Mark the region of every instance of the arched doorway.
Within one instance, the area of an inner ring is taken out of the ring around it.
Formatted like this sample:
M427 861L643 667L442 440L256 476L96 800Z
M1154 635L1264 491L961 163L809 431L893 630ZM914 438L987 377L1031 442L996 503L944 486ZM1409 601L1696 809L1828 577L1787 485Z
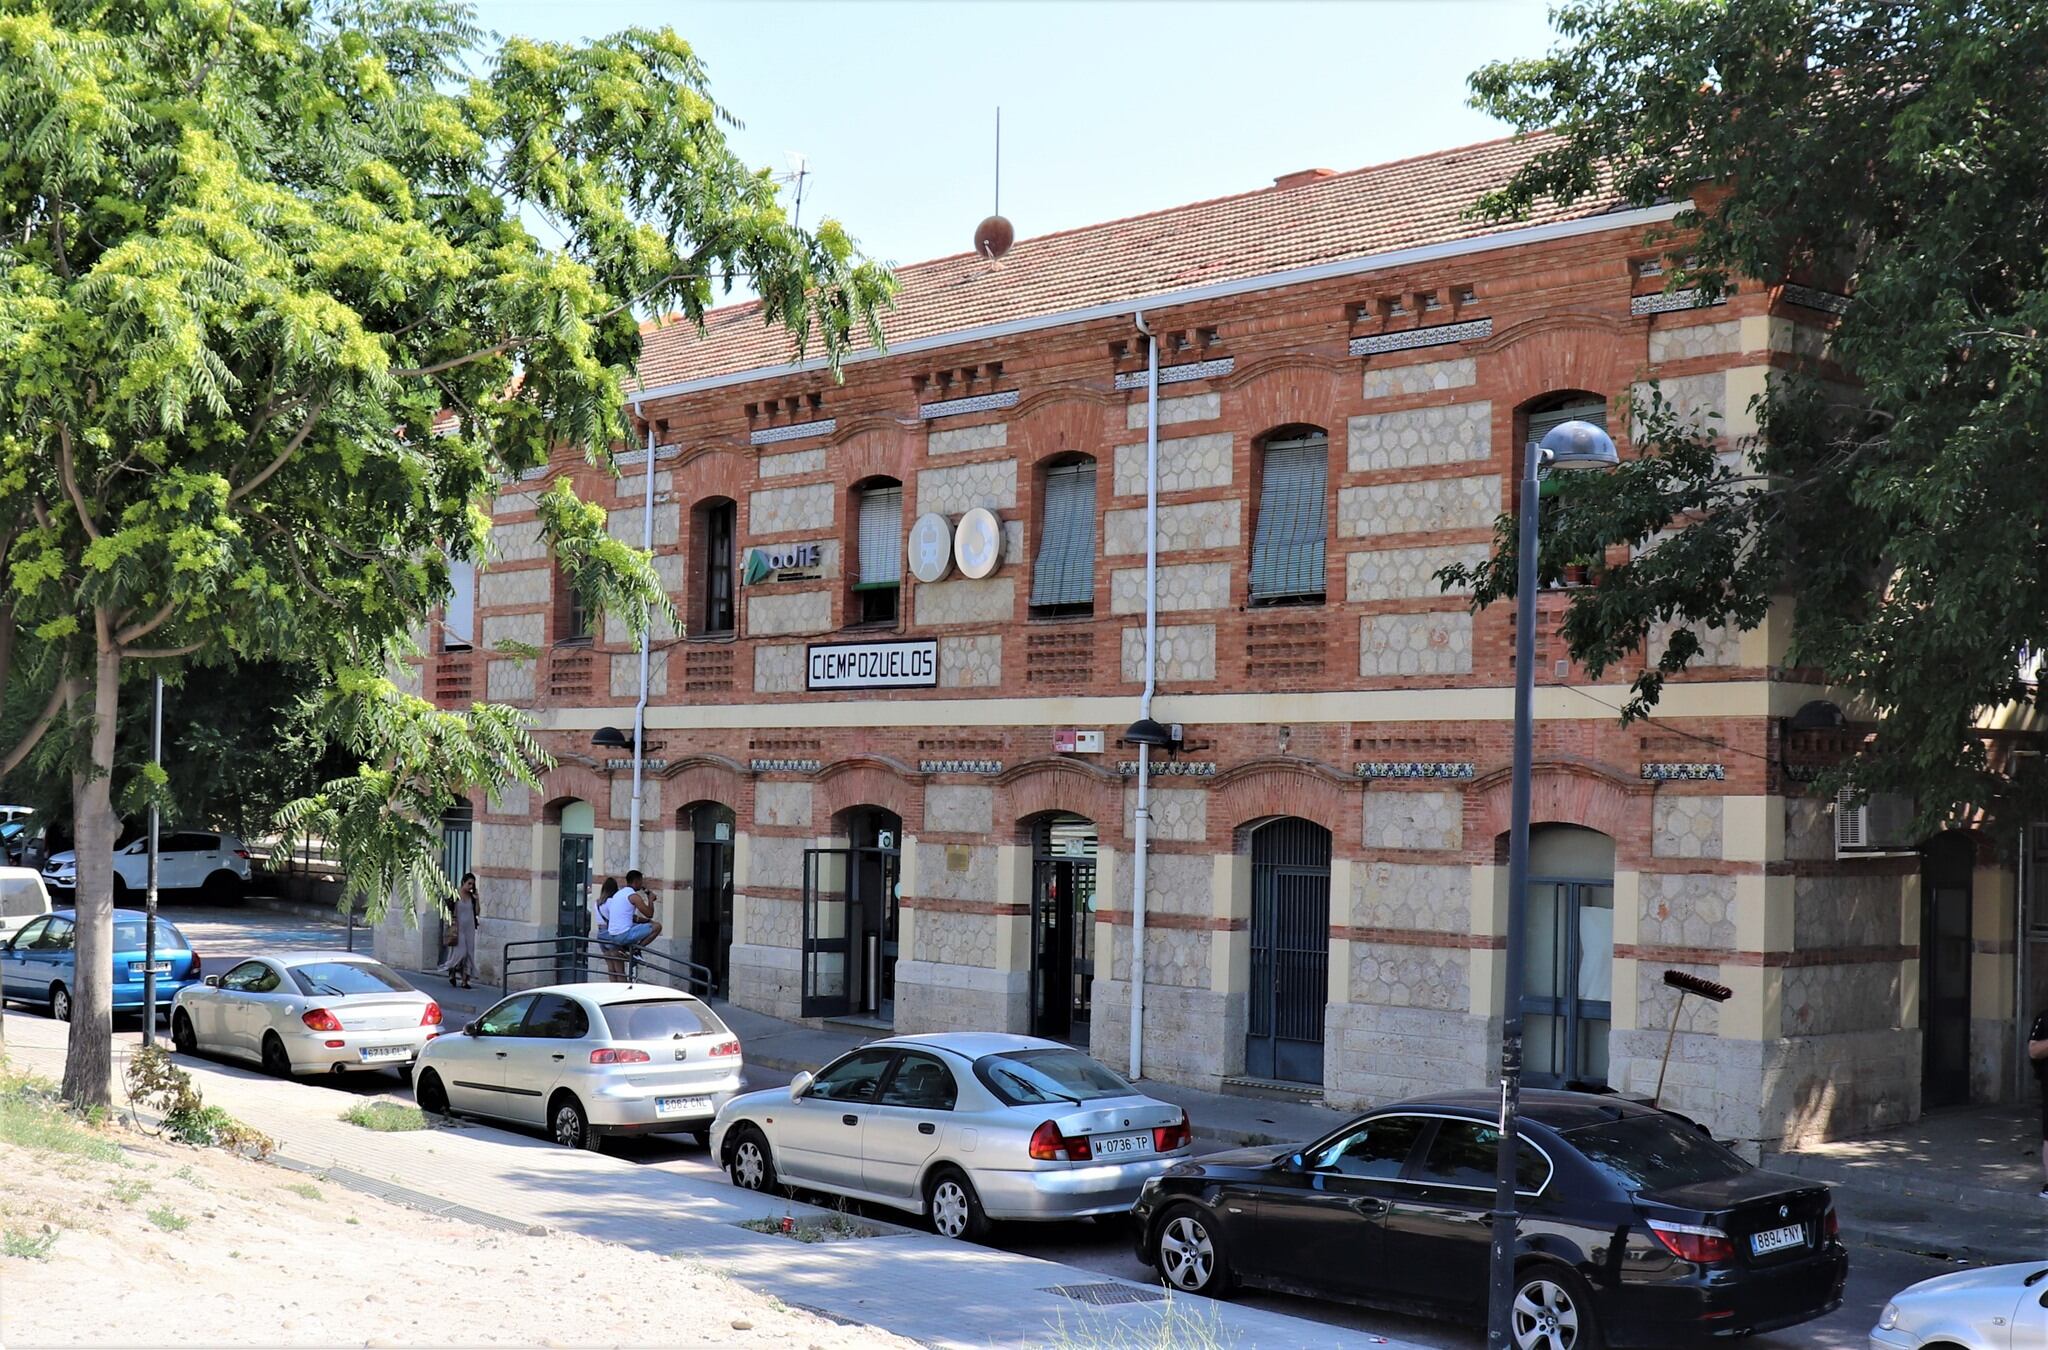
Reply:
M735 815L730 808L715 802L701 802L688 812L687 818L693 841L692 900L689 960L711 971L712 993L722 996L729 994L730 952L733 935L733 870Z
M1975 854L1970 834L1951 830L1931 839L1922 851L1921 980L1922 1074L1922 1110L1965 1104L1970 1098L1971 970L1974 946L1972 931L1972 876Z
M1614 840L1601 832L1573 825L1553 824L1532 828L1524 940L1524 987L1523 1002L1525 1082L1538 1087L1607 1084L1609 1035L1612 1013Z
M1097 831L1094 822L1077 815L1061 813L1043 817L1033 826L1031 1014L1032 1034L1085 1046L1089 1043L1092 996Z
M568 799L558 805L559 839L557 854L558 908L556 937L584 939L590 935L592 923L592 871L595 818L591 803L578 799ZM586 963L581 948L565 942L558 950L555 975L558 981L580 981L587 977Z
M801 1016L854 1017L878 1026L893 1026L894 973L898 952L899 910L898 883L902 829L900 816L881 807L852 807L835 817L835 835L843 845L805 850L803 910Z
M1331 832L1300 818L1284 817L1256 826L1249 837L1252 868L1251 962L1245 1069L1250 1077L1316 1084L1323 1082L1324 1023L1328 993Z

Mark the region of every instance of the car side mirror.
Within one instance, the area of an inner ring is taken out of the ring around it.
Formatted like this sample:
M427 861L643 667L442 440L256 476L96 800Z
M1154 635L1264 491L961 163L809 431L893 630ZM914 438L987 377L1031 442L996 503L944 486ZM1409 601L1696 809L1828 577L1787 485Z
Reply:
M1290 1170L1298 1172L1306 1170L1306 1158L1303 1152L1295 1152L1288 1157L1287 1164Z
M216 975L208 975L203 978L204 985L211 988L220 988L221 977Z
M478 1023L473 1021L464 1025L461 1030L463 1035L473 1037L478 1034Z
M807 1093L813 1083L814 1077L809 1071L798 1073L792 1080L789 1087L789 1096L791 1101L798 1101Z

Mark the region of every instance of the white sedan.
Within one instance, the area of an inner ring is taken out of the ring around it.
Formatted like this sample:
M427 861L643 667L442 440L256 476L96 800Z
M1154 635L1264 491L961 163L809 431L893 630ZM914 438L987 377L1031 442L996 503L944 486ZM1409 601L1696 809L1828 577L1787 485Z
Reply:
M250 959L177 993L170 1008L173 1045L182 1054L217 1053L255 1060L276 1075L392 1068L407 1073L425 1045L441 1033L442 1013L435 1000L374 959L343 952L311 950Z
M2048 1261L2033 1261L1956 1272L1928 1279L1903 1290L1887 1304L1869 1338L1874 1350L2048 1350Z
M688 993L659 985L592 982L550 986L509 995L460 1031L428 1044L415 1071L415 1100L424 1111L478 1115L545 1129L557 1142L572 1148L598 1148L607 1136L640 1133L691 1133L703 1141L719 1108L739 1092L742 1070L741 1044L706 1003Z

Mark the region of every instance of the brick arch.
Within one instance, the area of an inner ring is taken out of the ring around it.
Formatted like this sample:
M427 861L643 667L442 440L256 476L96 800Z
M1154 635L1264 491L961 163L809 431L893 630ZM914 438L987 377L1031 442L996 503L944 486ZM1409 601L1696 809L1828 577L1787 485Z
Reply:
M1029 844L1031 837L1030 821L1047 813L1068 812L1094 821L1099 844L1112 847L1123 839L1123 781L1063 759L1040 759L1017 766L997 780L1001 792L999 818L1013 823L1012 843Z
M1339 440L1343 421L1339 409L1351 376L1297 365L1289 365L1263 372L1245 381L1233 391L1234 419L1237 425L1255 428L1258 436L1282 427L1293 425L1316 425L1329 433L1333 445Z
M1641 810L1635 798L1645 795L1643 787L1589 765L1570 763L1536 764L1532 777L1532 824L1572 824L1594 829L1620 841L1628 838ZM1512 827L1512 772L1504 769L1475 781L1466 792L1467 840L1485 849Z
M1038 403L1011 424L1009 448L1025 464L1035 467L1056 456L1082 453L1101 462L1108 457L1116 441L1124 435L1121 425L1121 404L1115 410L1117 416L1112 418L1110 409L1096 399L1063 399Z
M815 782L812 819L819 826L824 826L847 809L867 805L888 809L902 820L905 833L922 832L922 794L919 788L919 777L905 766L881 757L863 757L832 762L822 769Z
M754 479L754 464L737 450L724 446L707 446L688 454L673 470L671 500L686 509L709 498L723 498L743 502Z
M749 780L737 763L717 756L695 756L673 765L662 776L664 796L679 804L669 813L672 820L681 824L691 806L704 800L728 807L740 818L749 794Z
M1497 443L1511 435L1514 412L1526 401L1554 391L1585 390L1613 400L1624 392L1630 373L1623 364L1612 324L1596 316L1554 315L1547 323L1519 326L1496 338L1487 349L1490 381L1508 395L1495 403L1494 417L1509 419L1508 431Z
M908 485L913 482L920 444L909 430L898 427L876 427L855 435L830 450L839 465L833 474L836 482L849 486L873 477L887 477Z
M1346 822L1358 824L1358 790L1355 783L1307 761L1276 762L1267 761L1241 765L1211 789L1210 832L1212 840L1223 829L1225 838L1238 838L1241 827L1281 816L1296 816L1328 829L1339 857L1346 851L1345 842L1355 843L1360 830L1347 828Z
M579 799L590 803L597 819L608 819L610 807L609 781L601 771L580 764L559 763L556 767L541 776L541 792L547 803L540 816L545 823L559 823L562 804L571 799Z

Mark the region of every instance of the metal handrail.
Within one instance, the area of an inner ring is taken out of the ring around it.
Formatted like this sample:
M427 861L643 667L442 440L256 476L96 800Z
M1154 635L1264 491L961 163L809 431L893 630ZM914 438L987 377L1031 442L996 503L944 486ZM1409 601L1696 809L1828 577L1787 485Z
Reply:
M715 992L716 979L710 968L681 958L628 945L608 943L594 937L566 936L505 942L501 955L501 996L509 994L511 977L516 967L524 969L553 967L562 957L578 957L587 965L590 960L622 959L626 962L628 981L639 981L643 966L653 974L678 983L688 991L708 996Z

